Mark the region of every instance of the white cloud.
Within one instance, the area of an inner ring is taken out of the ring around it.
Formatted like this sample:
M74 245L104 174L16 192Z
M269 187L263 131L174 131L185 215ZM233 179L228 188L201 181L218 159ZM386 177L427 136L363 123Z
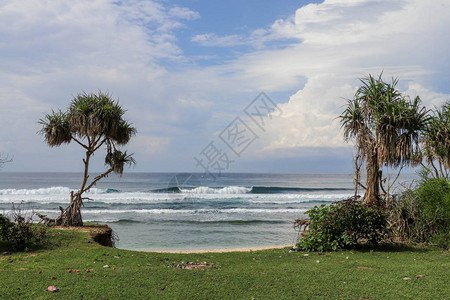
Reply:
M245 40L242 36L237 35L233 35L223 36L221 37L213 33L205 33L207 34L202 34L194 36L191 40L193 42L197 42L204 46L211 46L228 47L232 47L240 45L246 45L250 43L250 41L249 40Z
M396 2L374 1L362 1L325 1L320 4L310 4L297 10L295 16L275 22L264 39L283 39L290 38L302 41L289 45L283 49L263 50L247 54L236 60L233 64L240 76L248 82L258 82L262 89L268 88L275 91L281 87L287 88L294 86L296 79L302 87L301 78L307 78L304 86L285 103L279 104L284 114L268 124L267 133L263 134L254 151L266 153L289 149L300 149L304 147L339 147L344 146L337 118L346 103L345 98L351 98L359 83L357 79L371 73L376 75L384 71L384 80L390 80L391 76L401 78L399 89L412 96L417 93L426 105L436 105L449 98L448 88L440 85L441 92L432 91L430 82L443 76L448 78L449 74L441 65L449 65L445 55L450 49L450 43L443 33L449 25L448 12L450 8L448 1L427 2L416 0Z
M0 107L0 148L16 157L15 166L28 165L20 159L27 155L19 155L26 149L37 148L45 150L42 138L35 134L39 129L37 122L44 112L60 108L64 110L73 96L82 91L94 92L99 89L110 92L114 97L119 97L123 106L131 111L126 115L139 129L144 128L145 116L142 107L146 110L149 106L158 107L158 105L171 106L165 98L153 97L163 85L158 81L169 73L160 63L160 59L175 61L182 59L182 52L178 45L175 30L183 26L182 20L197 19L198 13L180 7L168 8L154 1L138 1L134 0L114 1L106 0L18 1L10 0L0 2ZM139 132L150 135L159 130L158 125ZM162 140L158 140L158 144L147 144L159 150L164 144ZM141 109L136 116L128 114L140 105ZM161 113L154 113L158 116L157 121L165 118Z
M423 86L417 82L411 81L408 82L406 91L404 93L412 99L418 96L426 103L429 109L434 109L435 107L439 107L445 102L450 100L450 95L436 92L429 89Z
M175 7L169 9L169 15L175 17L182 19L188 20L192 20L200 18L200 14L197 12L193 11L189 9L188 8L175 6Z
M161 157L165 154L168 160L180 157L178 148L199 148L231 121L262 90L269 95L294 91L289 99L276 99L284 113L270 122L266 130L249 150L260 157L283 155L294 156L304 149L344 147L336 117L342 110L346 98L352 97L360 77L384 71L385 77L400 76L400 89L413 96L420 95L426 105L438 105L449 97L448 87L450 62L446 57L450 51L448 36L450 3L444 0L433 1L409 0L396 1L336 0L303 6L287 18L274 21L272 25L241 35L232 34L221 36L211 32L192 37L192 43L213 47L252 46L229 50L236 59L216 57L223 52L212 53L217 65L201 66L191 62L193 57L185 57L177 39L177 32L187 21L199 18L199 14L186 8L165 6L165 2L127 0L115 2L106 0L17 1L9 0L0 3L0 150L16 156L15 164L19 165L20 149L32 149L37 144L40 152L47 150L36 132L39 128L35 121L51 108L65 108L73 95L83 90L90 92L100 88L113 94L128 109L127 116L138 129L139 135L130 146L130 152L136 151L138 156ZM162 60L174 68L168 69Z
M131 139L130 147L137 150L142 154L146 155L164 151L168 147L170 143L170 138L154 136L139 135Z

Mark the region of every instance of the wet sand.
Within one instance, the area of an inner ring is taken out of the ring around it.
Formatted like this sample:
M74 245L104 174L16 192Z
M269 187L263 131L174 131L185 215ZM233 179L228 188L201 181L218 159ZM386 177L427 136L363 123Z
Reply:
M236 252L246 252L262 250L275 249L279 249L288 247L292 247L292 245L285 245L281 246L259 247L238 248L232 249L218 249L196 250L177 250L155 251L149 251L149 252L170 253L186 254L195 253L215 253Z

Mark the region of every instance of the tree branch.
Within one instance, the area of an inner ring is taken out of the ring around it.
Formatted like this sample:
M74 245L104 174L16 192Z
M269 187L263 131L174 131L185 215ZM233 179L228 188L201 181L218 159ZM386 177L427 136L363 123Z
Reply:
M384 195L388 195L388 193L385 189L382 183L383 179L382 181L380 176L380 187L382 190L384 194Z
M439 167L440 173L443 178L445 178L442 167L442 162L440 158L438 158Z
M392 183L392 184L391 186L388 182L388 191L392 185L393 186L399 177L400 176L400 172L401 172L404 166L402 165L400 168L400 169L396 177Z
M438 171L433 162L432 160L430 163L433 168L434 168L435 172L435 176L433 177L438 178L439 176L439 175Z
M363 189L367 190L367 187L362 184L362 183L358 181L357 184L363 188Z
M94 148L93 152L94 152L98 149L105 143L106 139L106 137L98 146ZM102 137L98 137L100 138L95 142L97 143L100 139Z
M92 152L89 150L87 151L86 152L86 158L84 159L83 160L85 166L84 171L83 181L81 186L79 190L75 195L77 196L81 196L82 193L84 193L86 184L89 177L88 173L89 163L90 157Z
M421 160L420 164L423 168L427 170L430 175L434 178L435 178L435 177L432 171L426 166L425 165Z
M87 150L89 150L89 148L78 140L72 136L72 139L80 145Z
M84 192L88 190L93 186L101 179L109 175L113 170L111 167L109 170L102 174L96 177L95 178L90 184L87 188L86 188L81 192Z

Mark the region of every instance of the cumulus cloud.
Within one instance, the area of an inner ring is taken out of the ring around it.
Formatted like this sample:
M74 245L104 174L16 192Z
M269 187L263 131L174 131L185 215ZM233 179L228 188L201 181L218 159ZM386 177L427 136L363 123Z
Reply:
M64 110L73 96L82 91L94 92L100 89L110 92L115 98L120 98L122 106L131 109L127 115L135 124L143 135L152 135L153 130L159 131L159 126L153 127L144 126L145 113L139 113L139 109L151 107L157 108L168 99L153 97L161 87L161 82L155 83L156 79L164 77L168 73L160 60L179 61L182 57L182 52L177 43L176 30L184 26L184 21L199 18L198 13L182 7L167 7L155 1L138 1L134 0L112 1L108 0L42 1L21 1L7 0L0 3L0 102L2 109L0 113L0 149L15 155L16 159L15 166L21 165L20 153L34 145L35 151L45 151L45 146L36 132L40 129L37 122L44 112L60 108ZM161 114L154 113L160 120L165 117Z
M447 85L430 84L434 79L438 82L449 75L442 65L448 66L448 61L443 53L450 51L450 42L444 38L443 32L449 23L447 12L450 8L448 1L439 1L431 3L417 0L392 2L363 0L355 1L344 1L334 0L316 4L310 4L298 9L294 15L284 20L278 20L271 27L267 34L271 39L279 39L291 38L300 41L281 49L259 51L247 54L237 60L234 64L241 77L249 81L258 78L261 86L276 89L275 87L292 87L296 80L305 78L305 82L300 82L301 87L288 101L279 105L284 113L269 123L266 134L262 135L255 152L271 152L289 149L301 149L305 147L338 147L345 146L339 131L339 123L336 118L342 111L347 99L352 97L359 84L358 79L370 73L376 75L383 72L385 81L398 76L401 80L399 88L405 95L420 96L427 106L438 105L450 97Z
M265 27L240 35L229 33L222 36L210 31L192 36L191 42L197 46L225 48L228 55L224 58L221 51L212 52L213 63L197 64L195 58L185 55L177 37L177 31L190 21L200 17L198 13L187 8L169 5L165 2L129 0L118 1L102 0L22 1L7 0L0 3L0 149L18 158L25 148L42 153L48 150L40 137L34 134L40 129L36 122L43 112L55 108L64 108L77 92L103 90L112 93L128 111L126 115L138 129L139 134L131 145L131 151L151 162L157 159L162 171L168 161L181 168L192 163L192 156L236 116L242 116L242 110L261 90L270 95L293 95L274 98L284 113L270 121L264 133L259 132L259 138L247 153L263 159L282 156L292 157L344 148L337 118L346 102L344 98L351 98L359 84L358 77L383 72L386 80L395 75L401 79L399 88L413 97L419 95L427 105L438 105L449 98L450 62L446 57L450 51L448 36L450 4L445 0L430 1L414 0L389 1L375 0L329 0L300 7L287 18L277 20ZM183 163L180 148L186 153L188 162ZM17 158L14 165L20 165ZM41 165L48 165L44 159Z

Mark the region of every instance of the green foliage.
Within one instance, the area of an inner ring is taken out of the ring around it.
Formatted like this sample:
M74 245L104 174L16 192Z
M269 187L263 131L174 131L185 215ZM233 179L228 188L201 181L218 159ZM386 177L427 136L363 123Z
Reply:
M6 217L0 214L0 246L8 250L21 251L27 248L31 248L39 246L43 240L46 234L46 228L32 223L31 218L26 218L19 214L14 215L14 222L12 222Z
M395 167L414 163L419 149L419 134L425 127L429 119L428 112L418 96L412 100L400 93L396 88L399 79L393 79L391 83L384 82L381 75L377 78L370 75L365 78L361 79L361 86L357 91L353 99L348 100L348 106L339 117L346 141L355 139L356 147L360 148L363 158L368 159L375 151L379 162Z
M434 243L443 248L449 248L450 244L450 184L443 178L436 178L424 181L415 189L409 189L403 193L390 209L390 213L389 220L397 236L402 239L417 242L423 242Z
M53 147L61 145L63 143L70 143L72 136L70 129L70 125L68 121L68 115L60 110L56 111L56 112L52 110L52 114L45 114L44 117L39 120L38 123L43 126L40 132L45 138L49 146Z
M316 206L307 212L311 223L308 231L299 242L297 246L299 249L309 251L320 251L335 250L343 248L352 248L362 243L371 244L378 244L381 240L387 236L388 230L385 216L382 211L362 205L361 202L353 200L344 200L327 206L323 205L319 207Z
M136 135L136 129L127 121L123 117L126 111L121 107L118 101L114 101L109 94L100 92L96 94L92 93L91 94L83 93L77 95L71 102L67 111L63 112L60 110L45 115L38 123L42 125L40 133L44 136L47 143L51 146L58 146L64 143L69 143L73 140L77 141L86 139L95 146L89 150L94 150L96 144L107 141L112 144L123 145L127 144L132 136Z
M73 99L67 112L71 132L81 137L103 136L107 139L121 145L127 144L129 140L136 132L135 128L122 117L126 111L121 107L118 101L112 100L110 95L105 93L100 92L96 94L89 94L83 93L78 95Z
M125 165L133 165L135 162L131 154L127 154L127 152L118 150L117 145L122 146L128 143L131 137L136 134L136 130L128 121L123 118L126 111L120 105L118 101L114 101L109 94L100 92L90 94L84 93L78 94L71 102L67 111L63 112L60 110L47 114L38 122L42 127L40 132L51 147L58 146L64 143L69 143L73 140L87 150L87 157L84 162L88 166L89 157L102 146L106 146L106 151L105 164L111 168L111 171L121 175ZM80 194L84 192L80 190Z
M417 203L421 216L421 222L430 226L434 230L439 230L439 228L444 228L450 226L450 185L445 179L439 178L437 179L432 179L427 181L420 186L418 190L418 196Z
M430 119L427 126L422 135L424 154L427 160L429 167L427 170L436 177L447 177L448 175L443 172L441 168L439 168L439 172L433 165L433 161L437 161L440 166L444 166L446 170L450 169L450 100L444 103L440 109L436 108L433 115Z
M440 230L439 232L435 234L429 239L431 243L443 249L444 249L448 250L450 247L450 232L448 226L444 232L444 230Z
M9 235L10 229L13 225L13 223L6 217L1 214L0 215L0 241L6 240L4 241L6 241Z
M122 174L123 172L124 166L126 165L130 166L135 164L135 161L131 154L127 154L127 151L122 152L122 151L116 149L114 150L108 150L107 154L105 157L105 165L109 166L116 174Z

